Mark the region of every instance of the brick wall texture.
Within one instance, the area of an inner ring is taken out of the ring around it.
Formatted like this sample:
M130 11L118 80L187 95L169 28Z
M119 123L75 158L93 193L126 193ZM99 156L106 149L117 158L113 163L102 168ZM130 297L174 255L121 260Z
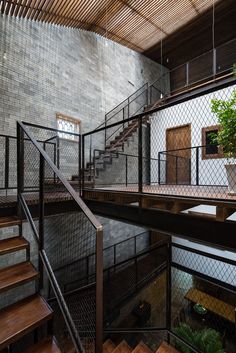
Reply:
M81 119L83 132L96 128L104 119L105 112L113 108L147 81L151 82L158 78L161 66L142 55L111 41L106 46L105 39L93 33L74 29L65 28L58 26L5 17L0 15L0 133L5 133L15 135L15 125L17 120L21 120L54 127L56 123L56 111L73 117Z

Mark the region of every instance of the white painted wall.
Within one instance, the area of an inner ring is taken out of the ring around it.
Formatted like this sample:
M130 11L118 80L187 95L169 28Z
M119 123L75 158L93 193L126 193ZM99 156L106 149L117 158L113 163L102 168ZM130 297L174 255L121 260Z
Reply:
M217 125L217 118L211 111L211 99L226 99L230 98L232 92L236 87L235 85L191 100L174 106L155 113L151 116L151 158L158 158L158 151L166 151L166 129L169 128L187 124L191 124L191 146L202 146L202 128L213 125ZM227 185L226 175L224 165L226 162L226 158L202 160L202 153L200 153L200 159L199 168L200 178L199 183L206 185ZM192 152L192 168L191 172L192 182L194 183L196 179L195 166L195 149ZM153 184L157 179L157 162L152 161L151 174ZM164 167L162 170L162 177L164 180L165 174Z

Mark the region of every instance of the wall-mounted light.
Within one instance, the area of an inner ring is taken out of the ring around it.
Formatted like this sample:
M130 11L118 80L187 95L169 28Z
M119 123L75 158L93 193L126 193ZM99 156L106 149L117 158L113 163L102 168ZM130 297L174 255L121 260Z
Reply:
M6 51L4 51L3 56L3 60L6 61L7 59L7 55Z

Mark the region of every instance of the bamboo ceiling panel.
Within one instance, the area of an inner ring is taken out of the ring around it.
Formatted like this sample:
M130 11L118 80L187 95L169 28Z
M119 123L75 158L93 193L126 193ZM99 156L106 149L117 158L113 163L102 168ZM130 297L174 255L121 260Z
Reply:
M160 42L161 38L163 39L207 10L212 7L213 0L0 0L0 10L2 14L39 21L88 30L99 34L135 50L141 52L145 51ZM223 0L214 0L215 4Z

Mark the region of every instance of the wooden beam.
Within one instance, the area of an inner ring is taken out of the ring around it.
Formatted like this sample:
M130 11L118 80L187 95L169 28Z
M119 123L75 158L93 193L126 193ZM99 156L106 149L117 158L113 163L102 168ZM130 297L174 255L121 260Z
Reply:
M231 216L235 211L236 213L236 209L233 209L222 206L217 206L216 209L216 220L221 222L225 222L227 218Z

